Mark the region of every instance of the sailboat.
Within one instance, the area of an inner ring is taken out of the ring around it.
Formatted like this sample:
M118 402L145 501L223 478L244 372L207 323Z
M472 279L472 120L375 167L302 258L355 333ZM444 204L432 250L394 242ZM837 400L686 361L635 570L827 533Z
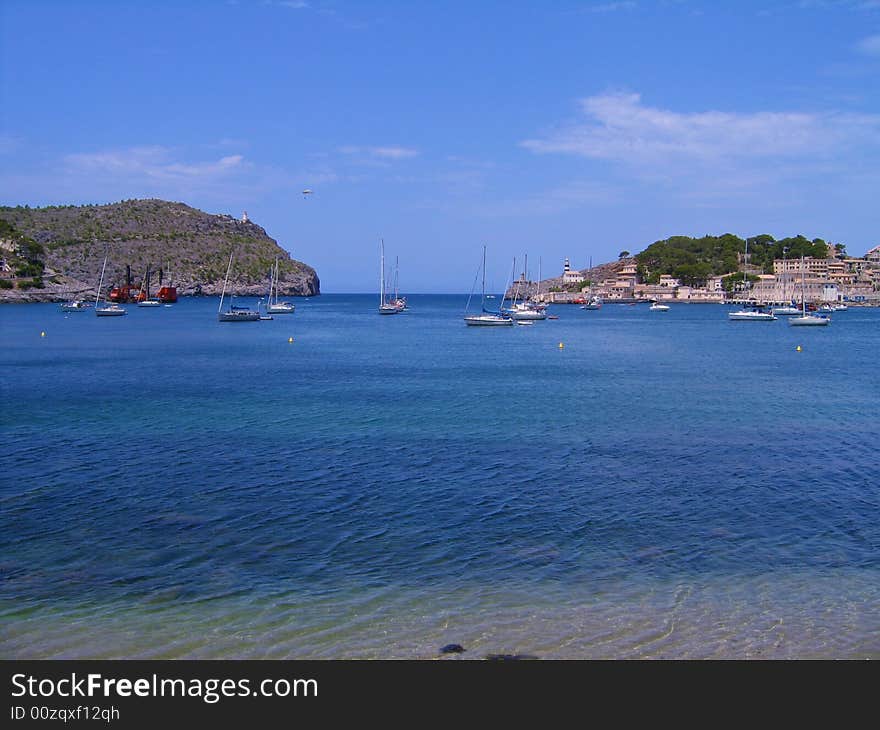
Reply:
M788 320L790 325L795 326L825 326L829 325L831 321L829 317L812 314L807 314L805 296L805 277L804 258L802 254L801 261L801 316L793 317Z
M668 305L660 303L656 300L652 300L652 302L649 308L650 311L668 311L671 309Z
M137 307L160 307L162 303L159 299L150 297L150 280L151 272L149 266L148 266L145 273L140 290L137 297Z
M750 307L745 306L740 310L727 313L730 321L775 321L777 318L772 311L766 311L762 305L756 303ZM748 259L748 239L746 239L744 261L743 260L744 274L743 284L745 290L748 285L748 275L747 271Z
M380 297L378 310L380 314L385 315L398 314L401 310L396 301L386 300L386 289L384 255L384 239L380 239Z
M233 253L231 250L229 262L218 309L218 320L221 322L235 322L256 321L260 321L260 313L245 307L240 307L230 304L229 310L223 311L223 303L233 260Z
M545 320L547 316L545 308L537 303L528 300L528 292L527 290L521 302L516 301L519 295L519 282L524 280L528 289L527 256L526 254L523 279L518 280L514 295L514 300L511 307L506 310L502 310L503 313L508 315L518 322L523 321L536 321ZM514 258L514 277L515 275L516 264Z
M406 298L399 295L399 258L395 256L394 294L392 303L396 305L401 312L409 310Z
M270 278L270 289L266 309L268 314L281 314L294 313L295 309L295 304L284 301L278 302L278 284L280 267L277 255L275 261ZM273 289L274 291L274 300L273 297Z
M95 309L96 316L121 316L126 314L126 310L114 302L109 303L105 302L103 307L100 303L101 290L103 283L107 260L107 255L105 254L101 275L96 294Z
M772 308L772 314L779 316L795 316L800 314L800 310L794 306L793 301L789 304ZM783 299L787 300L786 280L787 268L785 265L788 247L783 247Z
M514 321L511 317L500 312L494 312L490 311L485 308L485 301L486 297L485 290L486 266L486 245L483 246L482 275L481 312L478 314L465 314L464 319L467 326L505 326L512 325ZM466 311L470 304L472 293L468 300L466 307Z

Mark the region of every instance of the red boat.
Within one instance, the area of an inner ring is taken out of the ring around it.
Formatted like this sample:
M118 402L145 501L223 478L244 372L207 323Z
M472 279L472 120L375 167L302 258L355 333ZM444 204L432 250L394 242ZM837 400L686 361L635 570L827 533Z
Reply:
M163 285L162 281L163 277L163 269L160 268L159 273L159 289L157 293L157 299L164 303L176 303L178 298L176 287L169 285Z
M139 287L132 285L130 265L126 265L126 284L122 286L113 286L108 296L109 301L120 303L136 302L139 291Z
M157 293L157 298L164 303L173 303L177 302L177 292L176 287L170 286L162 286Z

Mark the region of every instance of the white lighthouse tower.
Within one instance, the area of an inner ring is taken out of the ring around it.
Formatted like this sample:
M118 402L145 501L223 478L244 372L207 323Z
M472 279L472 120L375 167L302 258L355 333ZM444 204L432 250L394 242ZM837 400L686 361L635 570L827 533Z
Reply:
M243 211L241 219L242 224L243 223L248 223L249 221L248 215L246 211Z

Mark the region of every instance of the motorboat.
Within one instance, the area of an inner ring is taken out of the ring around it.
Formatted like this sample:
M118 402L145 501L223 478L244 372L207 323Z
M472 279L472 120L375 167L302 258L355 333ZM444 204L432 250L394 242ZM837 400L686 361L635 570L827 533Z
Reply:
M760 308L746 309L728 313L729 320L734 321L774 321L778 318L771 312L766 311Z
M87 302L84 300L71 300L61 304L61 310L67 312L85 311L92 307L91 303Z

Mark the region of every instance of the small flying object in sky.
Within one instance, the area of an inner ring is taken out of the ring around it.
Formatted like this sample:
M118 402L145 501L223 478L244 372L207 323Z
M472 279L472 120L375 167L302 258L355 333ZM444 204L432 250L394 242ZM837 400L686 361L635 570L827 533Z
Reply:
M307 188L302 191L303 196L305 197L313 193L313 191L312 190Z

